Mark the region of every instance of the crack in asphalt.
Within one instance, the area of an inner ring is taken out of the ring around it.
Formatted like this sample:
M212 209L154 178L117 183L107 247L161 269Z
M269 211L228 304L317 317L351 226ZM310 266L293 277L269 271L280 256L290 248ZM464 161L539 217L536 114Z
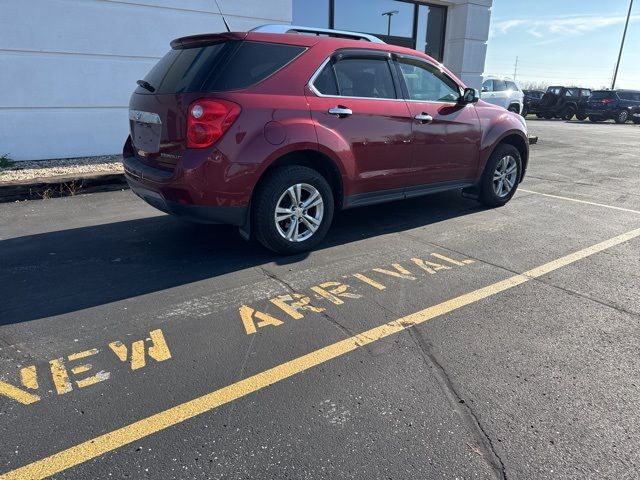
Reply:
M614 193L619 193L619 192L610 188L602 187L601 185L584 182L579 182L567 180L560 179L546 178L533 176L528 173L527 178L530 178L547 182L565 183L569 184L574 185L586 186L595 188L601 190ZM639 196L638 194L634 194L629 192L624 192L628 195L631 195L635 197Z
M481 424L476 414L468 403L461 397L447 373L437 355L433 352L432 345L424 338L419 330L415 328L408 329L410 337L418 348L425 364L433 369L435 375L443 391L457 413L469 429L472 436L476 441L479 449L483 457L498 479L503 480L507 479L505 466L502 459L496 450L492 440Z
M614 310L620 313L624 313L636 318L640 317L640 314L610 303L570 289L546 281L539 277L530 277L523 273L473 256L467 253L452 249L407 233L406 236L427 245L434 246L450 252L458 254L515 275L524 275L532 281L561 291L570 295L574 295ZM611 252L603 251L598 254L611 255Z

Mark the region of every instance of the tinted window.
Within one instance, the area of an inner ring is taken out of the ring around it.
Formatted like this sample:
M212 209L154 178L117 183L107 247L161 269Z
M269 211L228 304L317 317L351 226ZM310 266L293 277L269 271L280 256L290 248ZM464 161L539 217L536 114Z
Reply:
M446 21L447 7L428 5L419 5L416 23L417 28L416 35L416 49L424 52L439 61L443 60Z
M303 47L287 45L250 42L229 41L211 45L181 49L174 49L167 53L154 67L145 78L158 94L230 90L244 88L265 79L304 51ZM136 93L152 93L139 86Z
M455 102L460 96L460 92L458 86L451 80L435 68L428 65L415 63L401 62L400 67L408 92L410 100L419 100L449 102Z
M601 100L607 98L613 98L613 92L607 91L593 91L591 95L591 99L594 100Z
M579 95L579 90L577 89L567 89L565 92L565 96L568 97L578 97Z
M493 80L494 88L493 92L494 91L503 91L507 90L507 86L505 81L499 80Z
M295 58L304 51L304 47L290 45L255 42L243 42L236 52L222 70L213 74L204 85L204 91L221 91L245 88L261 81L274 73Z
M414 7L413 3L400 2L393 0L334 0L334 25L336 29L385 35L389 34L396 37L413 37ZM392 16L389 24L389 17L381 14L396 11ZM305 3L314 3L315 0L305 0Z
M373 98L396 98L395 90L392 76L388 63L385 59L376 59L344 58L334 65L340 96L347 96Z
M210 72L215 71L219 66L237 46L239 42L226 42L200 47L184 49L172 49L162 58L144 78L155 89L155 93L161 94L194 91L201 85ZM150 94L148 90L138 87L136 93Z
M561 91L561 87L550 87L547 89L547 93L551 93L557 95L559 95Z
M482 85L482 91L491 92L493 91L493 80L485 80Z
M314 86L321 94L334 96L338 95L338 90L333 66L330 61L322 70L315 80L313 84Z
M519 90L518 86L513 82L511 81L507 81L505 82L508 90L517 91Z
M624 100L631 101L640 101L640 92L618 92L617 94L619 98Z

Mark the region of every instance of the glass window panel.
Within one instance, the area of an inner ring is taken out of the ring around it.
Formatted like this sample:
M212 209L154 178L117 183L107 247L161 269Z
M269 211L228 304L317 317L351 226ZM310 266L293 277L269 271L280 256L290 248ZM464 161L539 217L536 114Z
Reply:
M332 64L329 62L323 69L321 72L316 78L313 85L320 93L324 95L337 96L338 92L336 80L335 75Z
M414 4L392 0L335 0L334 21L334 29L347 30L373 34L386 35L411 38L413 34ZM396 11L391 17L389 30L389 17L381 14Z
M329 28L329 0L293 0L292 7L292 23L295 25L322 28Z
M444 36L446 24L446 7L424 5L420 5L418 10L417 29L416 49L424 52L439 61L442 61L444 52Z
M387 60L380 59L346 58L335 64L335 72L340 93L341 96L345 96L369 98L396 98L395 88Z
M456 102L460 96L460 91L457 85L450 79L436 69L428 65L401 61L400 68L411 100L446 102Z

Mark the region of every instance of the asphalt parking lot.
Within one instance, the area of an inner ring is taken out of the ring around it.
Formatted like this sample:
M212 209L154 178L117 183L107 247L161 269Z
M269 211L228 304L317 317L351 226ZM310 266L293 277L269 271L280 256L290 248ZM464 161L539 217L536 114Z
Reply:
M533 120L528 125L541 139L532 149L528 175L514 199L505 207L491 211L453 192L340 213L325 243L311 254L282 258L241 240L232 227L188 225L153 210L127 191L0 205L0 374L0 480L52 478L78 479L421 478L637 478L640 467L640 254L640 126Z

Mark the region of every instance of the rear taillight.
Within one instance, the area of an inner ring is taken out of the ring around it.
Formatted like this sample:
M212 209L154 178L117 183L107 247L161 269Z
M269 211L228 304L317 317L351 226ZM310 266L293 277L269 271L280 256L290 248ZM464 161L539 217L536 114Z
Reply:
M602 100L602 103L605 104L605 105L614 103L614 99L606 98Z
M220 139L238 117L241 111L241 107L237 104L229 101L217 99L201 99L194 102L189 106L187 128L187 148L205 148L210 146Z

